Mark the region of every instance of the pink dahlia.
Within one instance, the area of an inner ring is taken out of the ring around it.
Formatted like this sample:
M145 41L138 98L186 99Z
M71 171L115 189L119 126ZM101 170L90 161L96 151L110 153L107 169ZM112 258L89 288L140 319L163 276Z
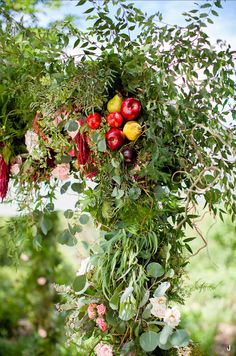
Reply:
M101 304L97 306L97 311L100 316L103 316L105 314L106 310L106 306L103 304Z
M87 310L89 319L95 319L96 317L96 312L95 308L97 307L97 304L93 303L91 305L90 303Z
M101 331L105 332L107 329L107 324L104 319L105 318L99 317L96 319L96 324L97 324Z

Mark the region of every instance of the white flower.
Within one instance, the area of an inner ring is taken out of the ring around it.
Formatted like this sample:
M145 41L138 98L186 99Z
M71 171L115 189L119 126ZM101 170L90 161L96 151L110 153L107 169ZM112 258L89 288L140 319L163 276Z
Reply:
M97 356L113 356L112 347L111 345L105 344L104 344L100 342L96 347L95 350Z
M34 131L30 130L28 130L25 135L25 143L28 151L32 156L34 149L38 147L38 141L39 137L38 136Z
M152 305L151 314L159 318L164 318L164 317L166 313L167 307L166 302L167 304L167 299L165 296L162 296L158 297L150 298L150 301Z
M79 270L76 274L78 276L86 274L86 273L92 269L92 267L90 263L90 257L88 257L86 258L81 260L81 262Z
M172 307L167 309L164 317L164 321L168 326L175 327L179 325L180 321L180 316L181 316L179 311L176 307Z
M70 175L70 167L69 163L61 163L63 164L58 164L52 171L52 175L58 179L60 180L64 180L69 179Z

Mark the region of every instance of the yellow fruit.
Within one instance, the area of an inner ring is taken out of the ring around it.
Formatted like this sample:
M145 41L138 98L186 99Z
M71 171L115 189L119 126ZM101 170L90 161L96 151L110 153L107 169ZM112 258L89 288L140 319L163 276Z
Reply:
M130 121L126 123L123 129L123 132L127 138L131 141L133 141L135 140L141 135L142 131L141 125L139 124L135 121Z
M120 112L120 110L123 99L119 94L116 94L113 98L108 101L107 106L107 110L110 112Z

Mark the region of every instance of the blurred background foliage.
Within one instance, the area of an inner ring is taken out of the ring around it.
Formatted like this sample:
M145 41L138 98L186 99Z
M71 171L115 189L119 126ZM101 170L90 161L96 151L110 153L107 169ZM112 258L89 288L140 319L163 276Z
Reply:
M59 299L53 287L53 283L68 284L73 280L75 272L72 265L68 263L63 255L59 250L57 242L57 235L60 230L60 221L58 213L52 213L48 215L44 215L44 222L48 227L48 231L38 232L37 236L32 236L32 229L26 228L25 220L30 217L19 217L8 219L1 219L0 242L0 279L1 283L0 296L0 356L35 355L72 355L76 354L72 347L66 346L63 329L64 321L64 315L58 313L55 306ZM24 237L24 244L20 246L20 253L18 265L15 265L15 255L10 242L17 237L13 230L13 226L18 227L17 231ZM42 216L34 218L37 220L42 219Z
M81 241L87 241L91 242L92 236L97 236L91 226L88 230L81 233L75 252L75 246L70 247L57 244L59 234L64 228L60 213L53 213L43 216L44 222L49 231L38 229L37 237L32 235L32 229L27 228L23 221L30 217L19 217L0 220L0 279L1 283L0 296L0 356L57 355L77 355L76 347L66 345L64 326L64 315L58 313L56 307L60 297L54 292L53 283L71 285L79 265L79 255L86 258L86 251L82 249ZM207 215L201 223L201 229L208 242L207 248L191 259L188 269L189 274L186 278L187 290L189 294L186 305L182 307L182 326L187 328L190 332L192 340L197 347L195 355L236 355L236 288L236 268L235 263L236 251L235 228L228 218L224 223ZM24 235L24 244L19 246L19 261L17 267L15 263L15 256L10 241L16 243L17 235L12 229L13 225L17 227L18 234ZM190 242L194 253L201 245L201 241L197 239ZM38 221L35 225L42 225L42 216L34 216ZM189 237L193 236L190 228L187 233Z

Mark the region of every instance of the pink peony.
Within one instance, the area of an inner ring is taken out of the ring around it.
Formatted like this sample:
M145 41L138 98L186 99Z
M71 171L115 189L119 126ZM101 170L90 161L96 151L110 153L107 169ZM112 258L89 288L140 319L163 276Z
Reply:
M98 317L96 320L96 324L97 324L101 331L105 332L107 329L107 324L103 318L102 317Z
M97 356L113 356L112 347L111 345L105 344L104 344L100 342L96 347L95 350Z
M95 319L96 317L96 313L95 309L97 306L97 304L93 303L91 305L90 303L87 310L89 319Z
M63 164L58 164L52 171L52 175L58 179L61 180L65 180L69 178L70 176L70 167L69 163L61 163Z
M104 315L106 311L106 306L103 304L101 304L97 306L97 311L100 316Z

